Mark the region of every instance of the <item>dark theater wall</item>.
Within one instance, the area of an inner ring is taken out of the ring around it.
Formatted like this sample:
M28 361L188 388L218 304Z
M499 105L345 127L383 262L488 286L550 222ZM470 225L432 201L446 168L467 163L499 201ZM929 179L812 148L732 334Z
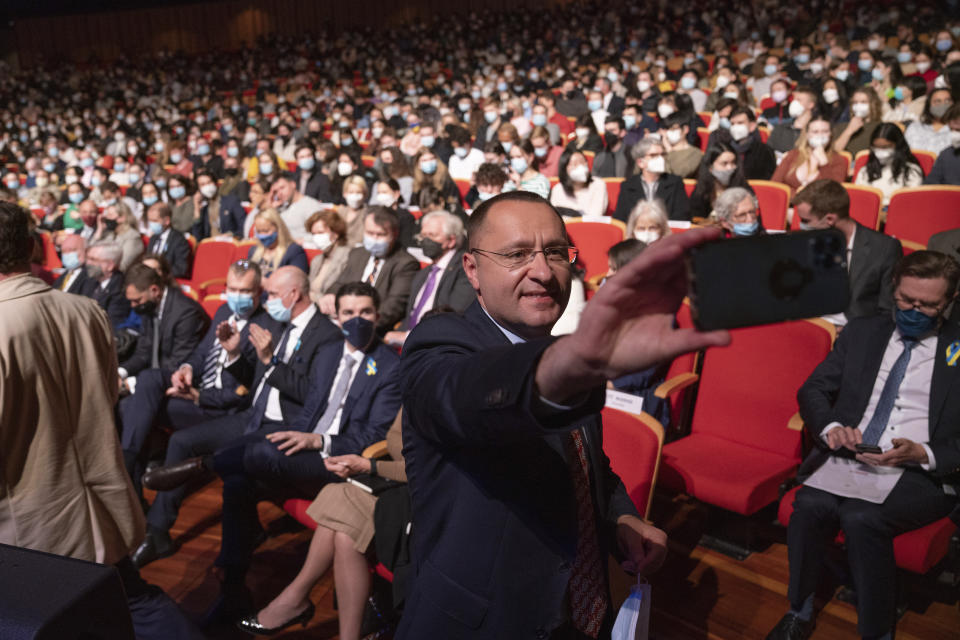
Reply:
M471 11L492 11L518 7L548 7L564 3L568 0L362 0L358 2L335 2L312 0L228 0L224 1L156 8L73 15L25 18L16 21L13 28L20 65L26 69L41 63L49 65L61 60L84 62L94 57L107 62L135 52L165 49L195 52L238 49L262 36L274 34L293 35L324 32L328 29L367 25L398 24L408 19L431 16L437 12L467 14Z

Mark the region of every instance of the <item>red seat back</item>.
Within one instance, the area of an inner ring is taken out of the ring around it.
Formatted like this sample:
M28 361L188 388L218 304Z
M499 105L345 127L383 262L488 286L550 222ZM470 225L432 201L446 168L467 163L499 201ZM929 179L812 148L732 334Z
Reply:
M850 198L850 217L861 224L871 229L878 230L880 222L880 214L883 198L883 194L880 190L873 187L848 183L842 183L847 191ZM790 230L800 230L799 217L795 214L792 219L790 225Z
M466 196L472 186L469 179L458 178L453 180L454 181L459 190L461 201L465 206L467 205L466 200Z
M573 245L579 249L578 263L586 270L585 280L599 273L605 273L608 269L607 253L610 247L624 239L624 232L625 226L622 222L615 220L607 222L572 220L568 219L566 225L567 232Z
M196 250L191 281L198 284L211 280L225 278L229 267L235 258L236 244L232 241L223 241L207 239L200 242Z
M612 216L615 210L622 183L624 182L624 178L615 178L603 178L608 194L608 205L604 215Z
M933 152L922 150L912 150L913 154L920 164L923 171L924 176L928 176L936 160L937 155Z
M889 202L884 233L899 239L904 243L904 251L908 252L926 246L931 236L939 232L960 227L960 186L924 186L901 189L895 192Z
M758 200L759 210L764 228L768 230L784 230L786 226L786 215L790 200L790 188L781 183L762 180L748 180L749 184L754 191Z
M663 427L651 416L645 413L638 416L608 407L602 410L604 451L610 460L611 468L619 475L639 513L645 516L648 512L656 479L664 436Z

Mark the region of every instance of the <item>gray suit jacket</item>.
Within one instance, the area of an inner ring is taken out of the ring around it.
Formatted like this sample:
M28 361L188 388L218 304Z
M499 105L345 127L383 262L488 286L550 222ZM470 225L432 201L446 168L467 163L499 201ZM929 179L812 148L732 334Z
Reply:
M381 297L379 310L380 319L376 328L381 335L390 330L403 318L411 288L411 283L419 267L419 263L397 243L392 253L388 254L380 268L374 285ZM335 294L338 288L345 283L360 281L370 256L369 252L362 247L356 247L349 252L346 266L338 279L327 292Z

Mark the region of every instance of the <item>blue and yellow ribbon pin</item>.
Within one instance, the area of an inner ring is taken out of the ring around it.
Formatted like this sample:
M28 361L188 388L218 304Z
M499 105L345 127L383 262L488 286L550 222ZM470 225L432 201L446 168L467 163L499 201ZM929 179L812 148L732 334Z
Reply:
M956 366L960 357L960 341L955 341L946 348L946 360L948 366Z
M377 371L377 366L376 362L372 358L368 358L366 362L366 375L371 376L376 375ZM960 349L960 343L957 343L958 349Z

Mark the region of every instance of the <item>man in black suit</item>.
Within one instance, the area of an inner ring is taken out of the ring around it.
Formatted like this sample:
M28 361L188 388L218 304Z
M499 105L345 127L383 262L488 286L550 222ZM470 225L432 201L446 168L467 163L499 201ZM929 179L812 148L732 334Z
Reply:
M237 262L227 271L226 288L227 302L218 309L206 334L189 358L176 368L151 368L141 371L137 378L135 393L120 400L118 413L124 461L135 488L139 491L143 465L142 453L149 434L155 424L165 425L175 430L191 427L216 417L235 412L249 404L249 394L256 352L248 337L250 324L256 324L268 330L275 329L275 323L260 306L261 292L261 274L258 264ZM228 364L240 358L247 362L246 377L238 379L229 372Z
M960 229L952 229L946 231L940 232L930 237L927 247L928 250L940 252L951 256L960 263Z
M77 295L89 296L96 286L96 281L88 275L86 268L86 243L80 235L74 234L69 234L64 236L60 246L62 262L64 266L64 271L53 283L53 288Z
M793 199L794 215L799 216L801 228L806 229L836 228L843 232L848 244L847 257L851 293L850 304L845 312L828 318L840 327L853 318L892 313L894 308L892 270L903 254L900 242L896 239L863 226L849 217L850 199L846 189L838 182L828 179L821 179L811 183L798 192Z
M575 255L558 212L537 195L516 190L481 203L470 218L464 269L479 297L463 314L438 314L421 321L406 341L401 367L404 449L415 524L413 559L415 576L397 638L511 638L522 630L532 638L597 637L610 632L613 613L607 586L607 552L618 547L625 557L624 568L647 575L658 567L666 553L666 534L641 519L602 450L601 410L607 381L691 350L729 342L727 332L700 333L673 329L673 316L687 290L683 251L718 235L717 230L698 230L660 240L610 278L589 303L574 334L556 339L549 332L567 304Z
M464 226L460 218L446 211L439 210L429 213L420 220L420 246L431 264L421 269L413 278L405 316L399 330L388 332L383 340L389 344L400 347L410 332L424 315L434 309L462 312L476 299L476 295L462 267L463 257Z
M127 273L125 279L125 294L133 309L142 319L142 331L134 353L120 366L120 378L126 390L135 393L135 378L143 369L163 367L172 370L187 360L201 340L209 325L209 319L201 305L181 292L178 288L168 286L156 271L145 265L139 264L133 266Z
M295 423L312 391L309 377L316 355L325 344L342 339L342 332L321 313L309 298L309 279L299 267L279 267L263 285L268 295L266 310L278 324L269 330L250 324L248 339L258 354L254 364L240 357L225 368L237 380L252 379L250 407L238 413L220 417L174 433L169 442L163 468L154 471L162 478L170 475L164 471L175 468L189 476L202 469L190 463L197 456L210 454L244 434L275 430L277 426ZM187 490L181 485L174 484L172 489L159 491L147 515L148 529L145 540L132 555L133 562L140 567L158 558L172 554L176 550L169 533ZM143 479L146 487L157 488L150 484L149 475Z
M197 173L197 190L194 194L194 210L197 216L191 230L192 235L199 240L229 234L242 239L246 212L237 198L230 195L221 195L218 189L216 176L208 170L202 170Z
M92 246L87 252L87 272L92 279L96 280L97 284L89 295L103 308L114 328L123 323L128 317L130 313L130 304L125 295L124 280L124 275L120 270L120 263L122 259L122 248L115 243L102 243Z
M329 178L316 163L316 150L310 142L303 142L297 148L295 154L297 165L295 176L297 191L321 202L334 202Z
M185 278L190 276L191 270L192 250L184 234L171 226L172 216L172 211L169 204L164 202L157 202L148 208L146 214L151 237L148 242L146 252L154 254L163 255L171 266L171 272L174 277Z
M364 218L364 234L363 247L356 247L348 254L346 267L321 301L321 310L328 315L335 313L335 293L343 284L360 281L372 284L380 295L379 317L376 330L382 335L393 328L397 322L403 319L411 289L411 283L418 270L418 262L398 243L399 222L395 212L383 206L373 206Z
M903 258L893 271L895 313L855 319L846 326L826 360L818 366L798 392L799 411L817 447L801 465L798 478L821 487L803 486L797 493L787 535L790 576L788 595L791 609L767 638L788 640L808 638L813 627L813 598L825 549L840 528L845 532L848 561L857 595L858 630L864 638L890 639L895 621L895 564L893 538L946 516L960 518L956 494L960 479L960 326L945 319L946 310L956 297L960 266L950 257L937 252L918 251ZM902 469L902 474L882 503L834 494L820 481L822 468L845 468L852 457L870 466ZM877 445L883 453L857 453L857 444Z
M689 202L682 179L675 175L666 173L665 150L658 137L648 136L640 140L631 150L631 154L640 172L623 182L613 217L626 223L633 208L642 199L652 200L656 198L664 202L670 220L690 221Z

